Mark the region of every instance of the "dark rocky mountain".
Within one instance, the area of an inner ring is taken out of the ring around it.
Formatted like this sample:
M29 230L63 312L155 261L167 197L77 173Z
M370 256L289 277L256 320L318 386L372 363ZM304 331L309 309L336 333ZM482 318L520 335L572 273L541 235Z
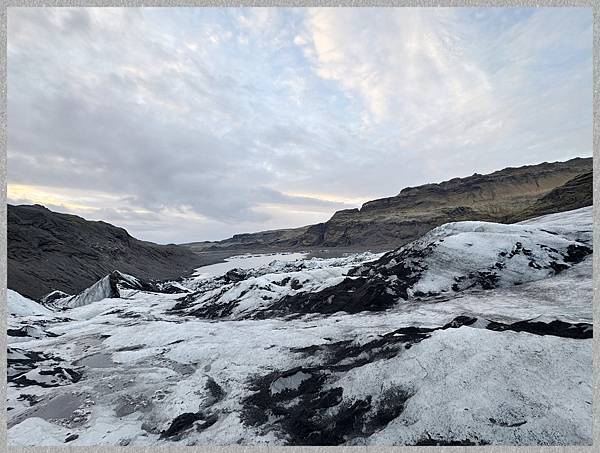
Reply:
M463 178L455 178L445 182L405 188L398 195L367 202L360 208L338 211L326 222L294 229L279 230L237 235L223 241L185 244L197 251L233 249L253 251L259 250L322 247L346 248L355 250L368 249L392 249L414 240L433 228L452 221L478 220L505 223L512 223L543 214L564 211L592 205L592 158L576 158L565 162L544 163L516 168L508 168L485 175L476 174Z
M26 296L38 299L53 290L59 290L69 294L74 294L86 288L115 269L148 280L174 279L186 274L202 264L202 259L188 248L175 245L160 245L139 240L129 235L126 230L101 221L89 221L77 216L53 212L40 205L8 205L7 214L8 249L8 287Z

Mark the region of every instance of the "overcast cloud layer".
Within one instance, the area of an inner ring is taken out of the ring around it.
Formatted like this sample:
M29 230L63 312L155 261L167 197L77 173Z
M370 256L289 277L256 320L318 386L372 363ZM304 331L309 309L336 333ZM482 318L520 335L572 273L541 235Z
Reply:
M358 206L367 200L396 194L404 187L491 171L506 167L592 155L592 18L591 9L316 9L44 9L10 8L8 16L8 186L10 203L42 203L50 208L124 226L136 237L159 242L183 242L224 238L236 233L302 225L327 220L335 210Z

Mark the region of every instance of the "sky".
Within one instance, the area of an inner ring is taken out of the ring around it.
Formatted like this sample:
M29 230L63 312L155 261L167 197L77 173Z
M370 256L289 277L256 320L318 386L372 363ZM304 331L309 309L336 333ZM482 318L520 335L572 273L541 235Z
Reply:
M367 200L396 195L402 188L516 166L592 155L592 14L590 8L359 8L8 8L8 203L17 204L41 203L51 209L123 226L135 237L165 244L224 239L238 233L300 226L328 220L336 210L358 207Z

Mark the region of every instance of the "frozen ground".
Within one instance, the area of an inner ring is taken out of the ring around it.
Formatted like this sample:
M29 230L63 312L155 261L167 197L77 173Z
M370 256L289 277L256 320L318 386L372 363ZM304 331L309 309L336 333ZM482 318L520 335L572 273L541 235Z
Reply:
M200 276L173 284L148 284L116 272L78 296L53 295L43 305L8 291L8 438L11 445L122 445L179 444L405 445L587 445L592 443L592 280L591 207L512 225L466 222L443 225L411 244L384 255L360 254L342 258L271 262L258 268L229 270L213 277Z

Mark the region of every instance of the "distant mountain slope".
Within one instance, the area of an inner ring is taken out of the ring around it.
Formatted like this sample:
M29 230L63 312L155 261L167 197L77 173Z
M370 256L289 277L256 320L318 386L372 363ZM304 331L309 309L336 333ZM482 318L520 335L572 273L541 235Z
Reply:
M438 226L448 222L472 220L512 223L539 215L584 207L592 204L592 158L576 158L565 162L545 163L515 168L508 168L485 175L475 174L465 178L455 178L441 183L405 188L398 195L367 202L360 208L336 212L329 221L300 228L238 235L224 241L187 244L195 250L220 250L231 248L252 250L263 248L344 247L357 249L389 247L394 248L409 242Z
M580 175L566 182L565 184L554 189L542 197L527 209L523 211L519 217L533 217L553 213L560 211L570 210L593 205L593 172L591 171Z
M28 297L39 298L53 290L59 290L71 294L81 291L114 270L130 273L146 280L175 278L187 273L200 264L200 258L187 248L175 245L160 245L135 239L123 229L104 222L89 221L77 216L53 212L40 205L8 205L7 216L8 244L8 287Z

